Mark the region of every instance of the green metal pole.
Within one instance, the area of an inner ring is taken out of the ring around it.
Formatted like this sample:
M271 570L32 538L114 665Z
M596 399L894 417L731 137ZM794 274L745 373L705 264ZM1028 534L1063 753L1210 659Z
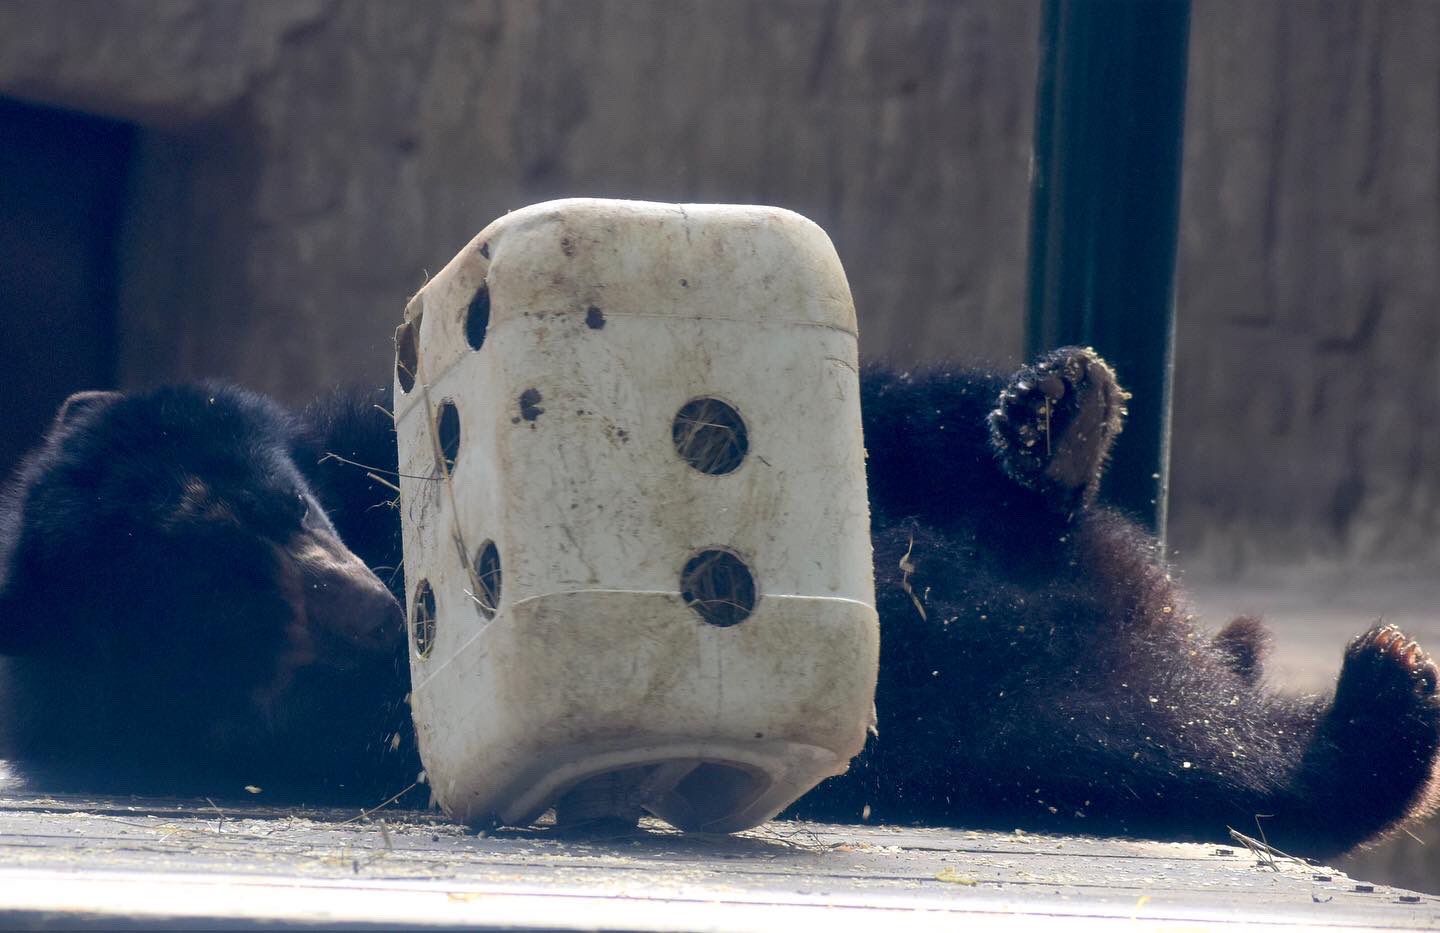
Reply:
M1101 497L1140 520L1164 541L1168 488L1170 410L1174 333L1174 291L1190 0L1044 0L1033 158L1027 351L1030 356L1064 344L1092 345L1114 366L1123 385L1133 392L1127 425L1117 441Z

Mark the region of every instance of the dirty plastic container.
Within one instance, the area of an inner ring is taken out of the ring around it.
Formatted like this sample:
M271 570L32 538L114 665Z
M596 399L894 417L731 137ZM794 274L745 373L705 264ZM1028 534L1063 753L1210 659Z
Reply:
M554 805L562 822L651 812L683 830L735 831L763 823L824 778L844 771L872 727L878 644L859 409L855 314L843 269L824 231L795 213L773 208L574 199L540 204L506 215L486 228L409 303L397 339L395 411L401 458L400 494L411 641L412 707L434 798L460 822L526 824Z

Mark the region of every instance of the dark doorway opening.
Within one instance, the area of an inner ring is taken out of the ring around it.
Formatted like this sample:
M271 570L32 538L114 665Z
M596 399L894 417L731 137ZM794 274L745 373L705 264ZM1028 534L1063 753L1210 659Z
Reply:
M23 452L32 446L60 403L71 391L113 387L116 377L117 240L135 131L132 126L72 112L0 98L0 335L0 369L6 390L4 426L0 430L0 476L7 475Z

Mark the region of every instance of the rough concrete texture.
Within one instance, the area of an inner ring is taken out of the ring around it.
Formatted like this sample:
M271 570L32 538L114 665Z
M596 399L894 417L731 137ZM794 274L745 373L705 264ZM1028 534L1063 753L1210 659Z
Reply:
M748 0L501 0L414 5L354 0L242 5L215 0L66 4L21 0L0 7L0 92L136 121L146 129L135 161L121 272L121 381L130 386L209 374L233 377L296 401L331 383L382 379L403 300L491 218L528 203L566 194L776 204L802 211L830 231L852 279L867 353L909 362L957 355L1012 362L1021 346L1029 141L1039 10L1036 0L907 0L891 3ZM1440 558L1440 434L1422 426L1440 402L1433 362L1440 352L1440 6L1424 1L1253 4L1247 0L1197 0L1194 11L1180 273L1172 534L1183 559L1235 572L1258 560Z
M815 217L839 243L868 315L863 327L876 350L961 348L1004 357L1019 343L1024 250L1024 196L1036 11L1026 4L606 3L453 3L422 6L346 1L308 20L272 15L266 5L187 4L190 14L149 18L150 4L113 5L93 30L65 30L51 21L67 17L51 5L20 3L0 44L0 88L171 128L186 121L178 112L156 117L157 68L192 109L214 101L177 135L154 134L138 159L122 372L131 384L218 371L297 399L334 380L385 372L389 336L405 298L489 220L523 204L563 195L776 203ZM88 56L94 31L123 33L138 55L126 64L109 57L109 81L67 63ZM191 55L147 55L186 43ZM206 17L229 19L228 29L206 28Z
M553 824L477 835L429 814L379 808L364 812L270 807L263 800L50 797L11 794L0 796L0 926L5 929L236 930L262 929L429 930L806 930L1208 930L1433 930L1440 921L1440 899L1374 884L1375 878L1290 859L1265 859L1227 837L1202 845L1063 836L777 821L739 835L677 834L649 818L636 830L583 836L556 834Z
M1433 573L1440 550L1440 433L1431 428L1440 400L1440 68L1440 5L1430 2L1251 3L1246 0L1201 0L1195 4L1183 203L1175 409L1173 525L1179 542L1225 570L1305 552L1338 560L1426 557Z

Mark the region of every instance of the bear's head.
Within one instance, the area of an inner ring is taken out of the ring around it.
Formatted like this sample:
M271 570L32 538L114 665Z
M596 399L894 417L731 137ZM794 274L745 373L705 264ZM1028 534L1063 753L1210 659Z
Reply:
M374 776L371 756L381 754L403 727L404 612L385 586L340 540L296 459L302 426L269 399L225 385L170 387L136 395L87 391L67 400L39 446L23 461L0 509L0 652L10 656L5 693L12 725L8 752L42 773L75 774L80 783L145 791L144 775L169 774L168 791L203 785L211 775L253 773L255 786L358 786Z

